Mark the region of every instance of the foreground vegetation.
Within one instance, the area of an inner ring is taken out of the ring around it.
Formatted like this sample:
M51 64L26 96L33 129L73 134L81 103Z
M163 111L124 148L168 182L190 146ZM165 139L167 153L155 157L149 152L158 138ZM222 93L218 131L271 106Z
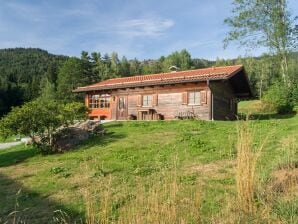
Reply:
M115 122L104 124L107 132L104 136L95 137L71 152L55 155L42 156L30 146L18 146L14 148L0 151L0 222L10 219L21 220L27 223L43 223L47 222L60 223L158 223L270 223L274 222L285 223L297 223L297 189L294 175L297 170L298 157L297 152L297 140L298 116L294 114L288 115L259 115L258 120L249 121L249 131L253 130L251 151L247 158L257 157L255 172L251 175L236 163L236 150L240 146L236 139L241 139L238 129L242 126L240 121L235 122L173 121L141 122ZM245 183L251 181L251 186L242 186L238 175L246 176ZM244 205L252 194L252 207L247 210ZM239 195L242 195L242 204L239 204ZM253 166L254 161L244 160ZM253 192L245 191L252 188ZM243 107L248 108L250 104Z

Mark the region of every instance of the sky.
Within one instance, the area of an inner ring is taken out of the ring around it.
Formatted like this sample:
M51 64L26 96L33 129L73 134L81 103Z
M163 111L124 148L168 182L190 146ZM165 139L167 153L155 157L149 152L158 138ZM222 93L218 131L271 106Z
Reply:
M130 59L135 58L142 59L156 59L163 55L165 56L177 50L187 49L191 54L193 58L203 58L213 60L217 58L235 58L239 56L251 55L256 56L261 54L264 49L258 49L248 52L234 44L223 50L223 40L229 29L223 22L225 18L231 15L232 0L110 0L0 0L0 48L29 47L45 49L51 53L79 57L82 51L106 53L117 52L120 57L125 56ZM293 15L298 15L298 0L289 0L289 6Z

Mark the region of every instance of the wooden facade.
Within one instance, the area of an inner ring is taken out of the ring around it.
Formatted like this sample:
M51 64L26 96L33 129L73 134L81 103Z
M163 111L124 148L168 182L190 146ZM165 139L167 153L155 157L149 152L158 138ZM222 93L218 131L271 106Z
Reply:
M89 109L89 115L90 119L112 120L156 120L163 119L168 120L173 119L196 118L204 120L232 120L236 118L237 110L237 100L239 96L235 89L232 79L210 79L200 80L186 79L184 74L184 79L177 82L170 83L156 82L153 84L147 85L143 83L132 87L130 82L130 86L125 87L125 85L111 87L103 84L104 88L96 88L95 84L83 90L80 88L78 92L85 92L85 104ZM243 70L239 70L239 76L245 75ZM125 80L125 78L114 81L114 83Z

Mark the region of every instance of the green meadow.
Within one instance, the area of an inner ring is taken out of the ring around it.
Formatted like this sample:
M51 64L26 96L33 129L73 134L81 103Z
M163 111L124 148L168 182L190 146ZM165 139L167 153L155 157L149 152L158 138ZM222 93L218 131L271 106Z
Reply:
M276 223L298 223L298 191L294 184L296 180L287 176L297 174L298 158L298 118L296 114L287 115L259 114L252 115L249 125L253 132L253 151L260 149L255 172L255 212L251 215L240 212L237 203L236 178L235 180L238 131L244 121L208 121L190 120L141 122L137 121L121 122L114 122L103 124L107 132L102 136L95 136L68 153L43 156L37 153L33 147L22 145L0 151L0 223L8 221L31 223ZM254 110L254 102L242 102L239 107L241 113Z

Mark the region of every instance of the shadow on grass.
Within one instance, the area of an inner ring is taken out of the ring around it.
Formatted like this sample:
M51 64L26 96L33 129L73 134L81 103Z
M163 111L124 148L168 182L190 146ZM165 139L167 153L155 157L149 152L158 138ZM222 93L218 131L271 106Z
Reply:
M15 148L3 150L4 151L0 151L0 167L6 167L20 163L30 158L40 154L37 149L31 146L29 147L23 146L25 145L20 145ZM113 142L123 138L125 137L125 135L117 133L112 132L108 132L103 135L99 136L94 136L83 142L78 145L69 151L80 150L88 149L89 148L95 146L105 146ZM69 152L64 152L67 153Z
M297 112L295 111L293 112L288 114L284 114L268 113L260 113L250 114L249 116L249 120L264 120L281 119L288 119L296 116ZM245 120L247 117L247 115L242 113L243 114L239 114L238 117L239 120Z
M61 219L63 218L67 220L67 223L83 223L84 215L76 211L73 211L58 203L48 198L48 196L43 196L36 192L30 190L26 188L21 184L17 182L2 174L0 174L0 223L65 223ZM54 222L54 218L61 221ZM60 210L61 212L57 212Z
M118 133L112 132L107 132L100 136L94 136L83 142L77 146L76 146L74 150L80 150L89 148L95 146L105 146L112 143L113 142L117 141L126 137L126 135Z
M106 128L122 127L123 125L123 123L121 122L112 122L110 123L106 123L102 125Z
M26 146L22 145L20 146L18 146L14 149L15 148L3 150L4 151L0 152L0 167L5 167L17 164L18 163L22 162L29 158L33 157L38 154L37 150L32 147L26 148Z

